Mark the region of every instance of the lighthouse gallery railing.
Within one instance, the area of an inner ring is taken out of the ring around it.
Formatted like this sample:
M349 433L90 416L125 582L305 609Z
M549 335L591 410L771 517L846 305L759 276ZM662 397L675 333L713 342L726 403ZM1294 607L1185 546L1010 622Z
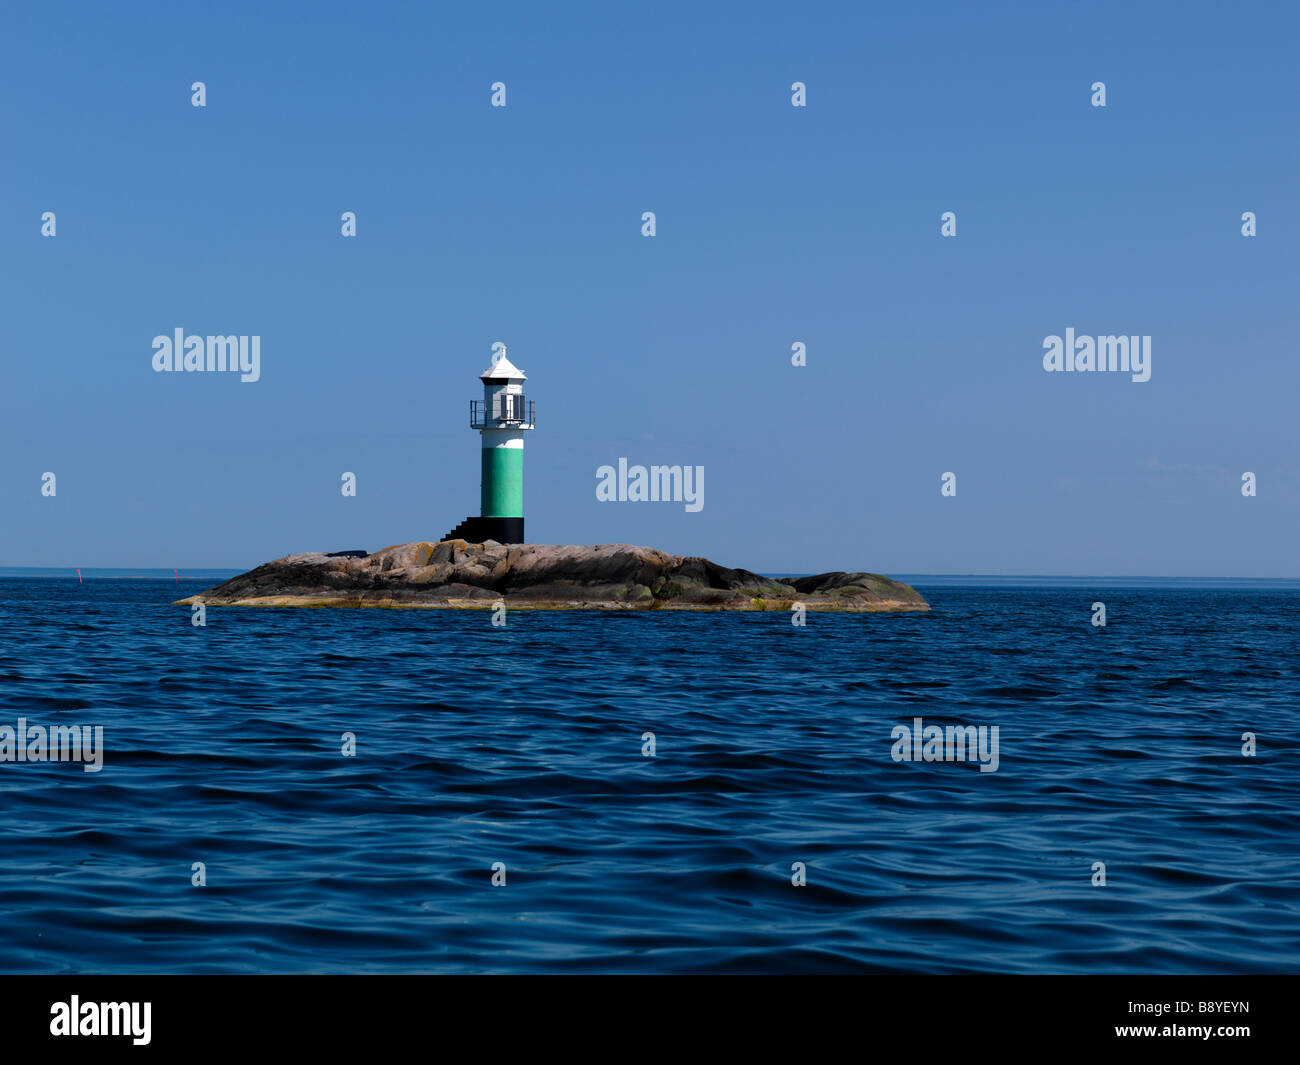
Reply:
M524 400L522 396L508 398L517 399L502 416L495 416L485 401L477 400L471 401L471 415L470 426L475 429L496 428L524 425L531 426L535 424L534 401Z

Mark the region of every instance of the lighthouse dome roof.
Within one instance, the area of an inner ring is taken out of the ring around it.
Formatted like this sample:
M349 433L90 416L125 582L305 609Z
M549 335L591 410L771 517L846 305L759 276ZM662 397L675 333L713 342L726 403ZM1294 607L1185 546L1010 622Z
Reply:
M513 364L506 356L505 348L503 346L501 351L493 357L492 364L480 375L480 379L485 381L506 379L517 380L526 380L526 375Z

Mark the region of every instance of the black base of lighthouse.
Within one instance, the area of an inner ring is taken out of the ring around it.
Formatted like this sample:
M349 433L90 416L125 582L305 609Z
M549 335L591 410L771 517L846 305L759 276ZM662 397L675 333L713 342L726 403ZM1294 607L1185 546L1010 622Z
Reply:
M523 517L467 517L464 521L444 536L442 540L462 539L472 543L481 543L491 539L503 544L517 544L525 542Z

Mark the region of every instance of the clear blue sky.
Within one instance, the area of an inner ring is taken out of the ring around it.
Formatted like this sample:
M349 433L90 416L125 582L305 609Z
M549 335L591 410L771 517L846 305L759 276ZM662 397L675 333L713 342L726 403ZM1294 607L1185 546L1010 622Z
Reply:
M297 550L367 547L437 537L478 508L479 442L466 417L495 340L528 375L539 426L526 443L526 523L534 542L636 542L770 572L864 569L887 572L1297 576L1300 192L1295 4L784 4L8 4L0 18L0 284L0 565L245 567ZM1152 379L1043 372L1042 338L1066 331L1152 335ZM152 338L175 330L261 336L261 378L152 372ZM618 460L705 466L705 506L597 502L595 469ZM945 210L958 212L958 237L939 236ZM1258 497L1241 497L1241 472L1258 474ZM790 106L792 81L807 83L808 107ZM358 474L357 498L339 495L344 470ZM506 82L507 107L490 107L490 84ZM357 238L339 235L345 210L358 214ZM193 81L207 83L207 108L190 106ZM958 474L957 497L940 496L942 472ZM808 366L790 366L792 342L807 343ZM57 237L40 236L43 211L57 213ZM57 497L41 497L42 472L57 473ZM1239 234L1245 210L1257 213L1258 237ZM1107 108L1089 104L1095 80L1107 83ZM658 235L641 236L641 212L656 212Z

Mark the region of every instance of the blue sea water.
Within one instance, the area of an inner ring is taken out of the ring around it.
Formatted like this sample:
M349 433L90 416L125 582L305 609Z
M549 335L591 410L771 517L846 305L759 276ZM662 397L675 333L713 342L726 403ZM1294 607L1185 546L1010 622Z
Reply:
M169 580L0 578L0 723L103 725L104 767L0 762L4 839L0 854L0 972L922 971L927 972L1293 972L1300 968L1300 592L1295 588L986 587L967 582L917 584L934 608L925 615L811 615L801 630L785 614L510 612L502 629L484 612L209 608L203 629L169 601L201 586ZM970 762L894 762L891 730L913 722L999 726L999 770L986 774ZM1107 627L1090 624L1096 599L1106 602ZM356 734L356 757L341 756L342 733ZM192 886L192 863L205 862L207 886ZM1257 755L1242 756L1243 732L1257 735ZM791 885L794 862L805 863L807 886ZM1094 862L1105 862L1106 886L1092 885ZM655 733L655 757L642 756L644 732ZM495 862L505 863L505 886L491 884Z

